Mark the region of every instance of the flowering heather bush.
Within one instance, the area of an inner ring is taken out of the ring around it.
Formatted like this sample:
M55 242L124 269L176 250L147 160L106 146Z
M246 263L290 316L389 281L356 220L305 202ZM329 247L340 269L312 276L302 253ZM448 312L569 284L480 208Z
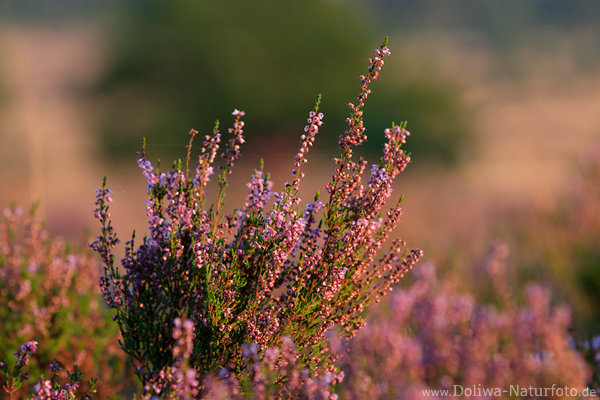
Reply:
M36 352L29 352L31 360L28 364L29 373L37 377L56 359L67 366L76 361L86 375L99 377L104 383L99 395L110 395L127 383L132 384L131 375L125 373L125 358L118 346L118 331L110 320L110 316L97 288L97 280L101 270L93 254L85 253L78 254L71 251L63 240L56 238L51 238L31 214L26 216L19 207L4 210L0 223L0 360L11 359L15 348L19 348L21 343L34 341L40 344ZM29 388L25 387L12 398L26 396Z
M105 185L97 192L96 215L102 225L102 232L92 246L101 256L105 266L101 289L122 332L124 349L136 362L139 376L144 384L157 380L159 372L174 364L173 348L176 342L171 333L172 322L180 317L192 322L195 332L189 363L200 376L208 372L218 373L223 367L238 373L245 368L243 344L255 343L257 354L266 354L267 349L281 347L286 336L297 346L297 356L312 373L320 367L333 368L334 355L328 350L325 332L338 325L345 336L350 337L364 324L363 310L371 301L380 299L420 258L420 250L403 251L401 240L393 240L387 252L381 249L399 220L401 211L397 202L389 211L383 211L384 204L392 193L392 181L406 166L411 158L400 148L409 134L401 124L385 130L387 141L378 164L372 165L368 181L362 181L367 161L353 159L353 148L367 140L362 118L364 103L370 92L369 86L378 76L389 50L385 42L370 61L368 73L361 76L361 89L356 104L349 104L348 130L339 139L341 155L335 159L335 172L327 188L329 199L322 203L317 196L302 208L298 195L307 154L323 121L318 98L314 110L310 112L292 170L291 179L280 192L274 191L270 180L261 168L252 174L248 193L242 208L229 214L224 213L224 200L228 177L243 143L244 112L235 110L233 127L229 131L230 137L221 153L222 165L215 166L222 140L217 124L212 134L205 137L194 173L190 173L192 142L198 132L192 131L185 167L179 161L167 173L156 170L142 153L138 163L148 182L147 214L149 221L149 233L136 248L135 233L127 243L121 269L115 265L112 249L118 242L109 215L110 192ZM213 173L217 176L218 194L214 204L206 205L205 190Z
M432 265L421 265L415 283L409 288L394 293L389 300L388 308L371 315L366 325L348 345L348 352L340 361L340 367L345 373L342 397L348 399L371 399L426 398L422 389L449 389L452 394L455 384L466 388L497 388L509 390L509 387L534 388L568 387L583 391L590 377L584 361L574 349L569 333L570 314L568 308L550 307L550 291L537 284L530 284L526 289L526 304L521 308L516 307L502 277L506 250L503 246L495 246L488 267L496 291L503 309L499 311L476 303L472 296L458 293L453 281L438 282Z

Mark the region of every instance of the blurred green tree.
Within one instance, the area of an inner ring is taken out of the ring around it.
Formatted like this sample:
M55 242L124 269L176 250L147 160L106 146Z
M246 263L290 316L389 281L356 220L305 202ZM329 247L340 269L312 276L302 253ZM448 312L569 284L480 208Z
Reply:
M350 2L336 2L317 0L292 1L260 0L256 1L230 0L219 2L183 0L130 2L112 23L113 29L108 42L108 65L94 92L101 98L100 126L104 152L113 158L128 157L139 148L142 135L147 138L154 154L168 158L185 147L189 129L209 130L215 118L228 121L234 107L246 110L248 142L264 145L266 140L280 144L289 136L294 143L305 122L304 117L316 93L323 93L324 99L321 108L326 117L320 141L333 145L345 128L345 118L350 114L346 104L357 96L349 82L358 81L358 73L373 44L381 39L376 17L369 9ZM409 129L419 133L412 138L412 151L418 151L420 157L432 155L445 161L453 161L468 132L464 109L445 83L427 76L426 83L378 88L374 103L383 107L370 107L367 124L370 134L368 146L378 151L383 141L384 120L409 121ZM387 74L402 74L402 64L394 70L386 70Z

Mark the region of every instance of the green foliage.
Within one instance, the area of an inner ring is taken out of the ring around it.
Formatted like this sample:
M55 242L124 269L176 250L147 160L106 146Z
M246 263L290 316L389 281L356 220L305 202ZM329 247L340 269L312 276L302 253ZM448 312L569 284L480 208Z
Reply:
M364 26L356 12L335 3L315 0L283 2L272 0L253 1L233 0L219 2L176 0L167 2L150 1L134 3L114 25L114 34L109 44L109 67L98 88L109 102L104 129L104 142L110 155L130 155L137 148L139 135L146 136L151 144L178 144L183 149L185 141L177 142L168 133L187 131L192 126L202 126L215 118L224 119L223 110L228 110L234 104L248 112L248 124L254 128L250 135L301 129L303 120L297 118L305 109L306 101L318 91L327 93L331 103L322 107L324 112L335 115L347 114L342 101L336 100L349 98L351 93L344 84L355 76L356 67L364 56L360 49L366 48L368 26Z
M381 87L366 108L368 113L365 119L365 123L371 132L378 132L382 129L381 124L385 115L401 115L410 122L411 129L419 133L407 143L406 150L414 154L419 154L419 164L429 161L446 165L454 165L476 150L477 145L474 141L467 109L458 99L461 91L441 81L434 76L424 76L412 81ZM365 146L372 152L380 147L383 137L373 135ZM388 68L394 68L393 64Z

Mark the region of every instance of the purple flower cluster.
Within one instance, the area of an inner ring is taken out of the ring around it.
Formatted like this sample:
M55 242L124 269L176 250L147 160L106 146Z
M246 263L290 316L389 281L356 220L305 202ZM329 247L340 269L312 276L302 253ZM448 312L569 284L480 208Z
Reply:
M78 383L73 384L67 383L63 387L59 388L55 388L51 380L41 380L36 383L34 390L35 390L34 396L32 396L31 400L62 400L77 399Z
M30 356L37 351L38 342L34 341L28 341L20 346L19 352L15 352L14 357L17 361L16 362L16 368L20 368L27 365L29 361Z
M227 177L240 153L243 136L243 111L233 110L234 122L224 149L217 124L211 135L205 135L194 177L189 174L191 143L198 132L192 131L185 168L178 162L167 172L156 170L142 152L138 163L148 183L147 214L150 232L136 248L135 235L127 243L121 269L114 265L112 251L117 242L108 214L109 192L105 185L97 192L96 215L102 226L102 232L92 246L101 256L106 268L100 285L122 333L124 350L134 357L140 377L145 384L156 380L159 372L172 365L177 341L170 333L171 322L185 316L194 325L195 333L189 362L199 374L227 369L239 372L245 366L243 344L254 343L259 354L267 354L267 349L281 346L285 337L290 337L299 350L297 355L311 371L321 367L334 369L335 355L328 350L326 332L337 325L349 337L364 324L364 308L373 300L379 300L420 258L421 250L404 251L402 239L393 240L389 249L381 249L398 223L401 212L398 202L389 211L383 208L392 194L392 181L411 159L400 147L409 133L402 127L394 126L385 132L387 143L379 163L372 167L370 179L362 185L366 161L352 159L352 148L365 140L362 112L371 82L377 78L389 50L385 43L371 60L368 74L362 77L357 106L353 106L348 128L340 140L342 155L336 160L337 168L328 187L329 200L303 203L299 195L299 186L304 175L301 170L324 117L319 111L320 96L309 114L299 150L292 165L291 182L278 192L261 168L252 174L243 208L224 213ZM217 200L207 207L204 189L216 172ZM223 163L216 166L216 156L220 151Z

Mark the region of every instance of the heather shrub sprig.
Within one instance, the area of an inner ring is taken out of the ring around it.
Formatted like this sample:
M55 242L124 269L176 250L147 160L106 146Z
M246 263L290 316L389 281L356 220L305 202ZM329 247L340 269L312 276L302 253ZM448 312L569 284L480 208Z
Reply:
M72 372L63 369L60 363L56 360L47 367L51 371L51 376L48 380L41 376L34 386L34 389L30 399L35 400L53 400L57 399L72 400L78 399L85 400L91 399L96 394L96 379L92 378L87 383L87 390L84 391L81 387L83 375L78 366L74 364ZM38 342L34 341L28 341L21 345L18 351L14 353L15 362L11 365L6 361L0 361L0 379L1 389L12 399L25 397L27 393L16 394L23 387L23 383L30 379L30 373L26 368L29 364L30 359L38 350Z
M23 385L24 381L28 380L29 376L29 372L24 369L29 363L32 354L34 354L37 350L38 343L35 341L28 341L20 346L19 350L13 354L15 359L14 365L10 366L7 361L0 361L0 378L2 385L2 390L12 399L15 392L19 390Z
M364 321L363 310L373 300L377 300L415 264L421 255L421 250L404 251L401 239L394 240L387 251L380 251L402 215L398 202L388 212L382 209L392 193L392 181L411 159L401 148L409 134L404 125L395 125L385 131L387 141L378 164L373 165L367 183L361 183L367 163L362 158L354 162L352 149L366 140L362 108L370 91L369 86L378 76L389 50L386 41L371 60L367 75L361 76L361 89L356 105L351 104L347 130L340 138L341 155L335 159L336 169L328 188L329 200L323 204L318 197L303 206L299 194L306 157L325 118L319 111L320 96L310 114L292 170L291 181L278 193L261 167L252 174L243 207L228 214L223 213L228 176L239 155L243 139L244 112L235 110L233 127L228 130L229 139L221 150L222 137L217 123L211 135L204 136L195 173L190 175L192 142L198 132L192 131L185 167L179 160L166 172L155 169L142 152L138 163L148 183L147 213L150 231L136 248L135 233L127 243L121 269L115 264L112 250L118 241L111 224L108 208L111 198L105 182L97 194L96 213L103 230L91 247L101 256L106 268L100 285L108 304L113 309L123 337L122 348L134 358L141 380L146 383L156 380L158 373L175 362L172 349L177 344L171 333L172 322L181 317L192 322L195 331L189 362L199 374L227 369L237 373L244 369L243 345L253 343L259 353L282 345L284 337L289 337L298 348L297 356L312 372L324 366L333 369L334 355L328 350L325 332L338 325L346 336L352 336ZM218 187L216 202L208 206L204 190L215 173ZM215 165L219 151L223 164Z

